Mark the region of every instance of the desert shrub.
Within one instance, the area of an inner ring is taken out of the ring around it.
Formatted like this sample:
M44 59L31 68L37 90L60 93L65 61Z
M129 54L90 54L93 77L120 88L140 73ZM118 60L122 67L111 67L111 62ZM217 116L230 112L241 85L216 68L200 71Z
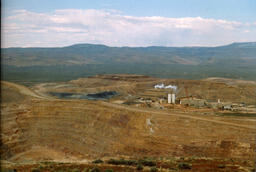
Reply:
M109 159L107 162L108 164L119 165L119 161L114 159Z
M136 168L138 170L143 170L143 168L142 164L138 164Z
M40 169L36 168L31 169L31 172L40 172Z
M150 170L150 172L157 172L159 170L155 167L151 167Z
M111 169L106 169L105 172L115 172Z
M188 163L179 163L178 166L179 169L191 169L192 165Z
M1 168L1 170L0 168L1 172L17 172L17 170L15 169L5 169Z
M56 172L65 172L65 170L64 169L60 169Z
M72 172L80 172L80 170L78 169L73 169Z
M119 165L136 165L137 164L135 160L127 160L121 159L119 160L111 159L107 161L108 164Z
M138 162L143 165L146 166L156 166L156 163L154 161L150 160L142 159L143 160L139 160Z
M225 168L225 164L220 164L219 163L218 168Z
M176 168L170 167L169 170L172 171L178 171L178 169Z
M116 161L120 161L118 163L123 165L127 165L125 164L127 163L125 159L121 159Z
M96 164L98 163L102 163L104 162L100 159L98 159L93 161L91 162Z
M100 172L100 169L98 167L94 167L94 168L89 171L91 172Z
M88 172L88 170L89 169L85 168L84 167L83 172Z
M136 165L140 164L144 166L156 166L156 162L152 161L153 160L143 159L137 161L139 162L137 162L134 160L128 160L122 159L118 160L114 159L111 159L107 161L108 164L119 165L130 165L128 166Z
M122 163L123 161L124 165L136 165L138 163L134 160L123 160Z
M53 165L57 163L50 161L46 161L44 162L43 163L43 164L48 165Z

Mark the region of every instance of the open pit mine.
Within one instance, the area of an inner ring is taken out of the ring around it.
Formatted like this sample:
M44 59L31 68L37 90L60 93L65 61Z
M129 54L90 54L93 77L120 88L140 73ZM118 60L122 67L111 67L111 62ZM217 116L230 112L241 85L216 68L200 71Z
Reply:
M2 171L120 171L225 171L251 171L255 169L256 127L256 82L226 79L222 78L209 78L202 80L167 79L136 75L120 75L101 75L58 83L43 83L32 85L28 87L5 81L1 81L1 165Z

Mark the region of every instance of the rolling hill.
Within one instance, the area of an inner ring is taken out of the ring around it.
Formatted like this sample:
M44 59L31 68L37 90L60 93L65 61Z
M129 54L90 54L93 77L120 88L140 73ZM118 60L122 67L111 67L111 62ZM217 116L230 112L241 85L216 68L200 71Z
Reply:
M213 65L220 64L240 64L249 65L253 64L256 65L256 42L252 42L250 43L234 43L226 46L214 47L158 47L154 46L150 47L109 47L104 45L84 44L78 44L66 47L58 48L8 48L2 49L3 64L7 65L22 66L31 66L40 65L44 66L55 65L66 65L99 64L111 64L115 63L136 64L175 64L192 65L209 64Z
M57 80L62 81L98 74L107 73L126 73L141 74L160 77L169 77L178 78L199 79L209 77L224 77L251 80L256 80L256 42L245 42L243 43L235 43L228 45L216 47L161 47L157 46L145 47L109 47L104 45L84 44L78 44L66 47L50 48L2 48L2 65L3 79L11 81L34 81L40 79L47 81Z

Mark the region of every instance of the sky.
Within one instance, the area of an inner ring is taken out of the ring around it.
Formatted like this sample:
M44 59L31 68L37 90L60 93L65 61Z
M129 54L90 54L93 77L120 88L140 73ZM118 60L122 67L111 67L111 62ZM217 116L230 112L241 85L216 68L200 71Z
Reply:
M104 44L110 46L132 46L134 47L143 46L217 46L229 44L235 42L252 42L256 41L256 0L95 0L91 1L87 0L2 0L2 14L1 47L58 47L81 43Z

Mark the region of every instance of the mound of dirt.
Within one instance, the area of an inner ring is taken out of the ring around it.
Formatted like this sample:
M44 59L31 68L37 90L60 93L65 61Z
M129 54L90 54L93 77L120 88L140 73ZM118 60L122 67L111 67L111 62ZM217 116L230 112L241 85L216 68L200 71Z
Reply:
M25 94L19 91L21 90L16 86L19 86L13 83L2 81L1 82L1 103L18 103L23 101L27 98L29 97Z

